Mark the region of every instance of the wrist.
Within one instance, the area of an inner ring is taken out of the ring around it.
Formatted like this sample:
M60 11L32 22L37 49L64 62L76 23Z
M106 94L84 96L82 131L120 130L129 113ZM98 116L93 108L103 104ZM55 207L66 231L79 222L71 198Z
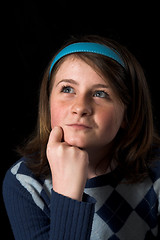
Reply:
M65 188L67 187L63 188L57 187L53 185L53 190L59 194L69 198L74 199L72 200L82 201L83 193L84 188L83 190L81 190L78 191L78 189L72 189L71 187Z

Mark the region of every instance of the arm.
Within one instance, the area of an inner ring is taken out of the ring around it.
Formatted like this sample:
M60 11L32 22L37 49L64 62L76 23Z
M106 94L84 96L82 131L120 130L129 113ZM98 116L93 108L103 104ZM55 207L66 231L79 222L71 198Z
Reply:
M49 219L45 213L43 212L41 208L36 205L33 199L31 194L27 191L27 189L23 187L21 183L17 180L16 175L14 175L9 171L8 171L5 177L3 184L3 196L8 216L12 229L14 236L16 240L26 240L28 239L33 240L31 239L45 240L49 239L49 228L50 226Z
M93 219L94 212L94 208L93 206L95 203L92 198L92 204L86 197L83 193L87 178L89 161L87 152L78 148L78 147L68 145L66 142L62 142L63 136L63 129L59 127L55 127L51 132L48 143L47 148L47 157L51 168L53 189L54 190L53 207L56 211L60 210L59 218L55 220L54 229L52 229L54 233L51 235L55 235L61 231L61 236L66 236L59 239L90 239L91 228ZM67 228L69 231L64 235L63 228ZM68 211L63 211L65 207Z
M90 239L90 235L92 222L94 213L94 207L95 203L94 199L85 194L82 202L77 201L59 194L52 190L50 205L50 209L47 205L44 199L35 191L36 195L35 196L36 199L42 202L44 209L36 205L32 195L30 193L17 179L15 175L8 171L4 180L3 187L3 195L9 219L11 224L15 239L18 240L54 240L58 239L60 240L65 239L76 240L78 235L80 238L78 239Z

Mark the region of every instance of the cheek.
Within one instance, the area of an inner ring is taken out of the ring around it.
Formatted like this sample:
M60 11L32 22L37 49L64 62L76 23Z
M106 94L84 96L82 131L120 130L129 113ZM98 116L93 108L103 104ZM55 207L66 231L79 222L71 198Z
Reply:
M64 116L64 112L60 109L62 109L61 107L56 105L55 103L53 106L52 104L50 108L51 116L51 126L52 130L55 126L61 126L61 123Z
M103 131L107 130L108 132L108 129L111 129L114 123L114 117L112 112L111 111L105 112L104 110L104 112L98 115L98 119L97 120L98 124L101 128L102 132Z
M107 136L112 139L115 137L118 131L121 126L123 117L123 112L121 113L117 112L115 108L110 108L106 111L102 111L104 112L99 113L97 121L100 123L98 124L101 128L101 132L106 136Z

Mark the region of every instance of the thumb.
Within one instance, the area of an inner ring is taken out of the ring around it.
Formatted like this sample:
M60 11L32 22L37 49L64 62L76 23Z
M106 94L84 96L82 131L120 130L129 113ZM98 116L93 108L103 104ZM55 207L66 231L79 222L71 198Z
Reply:
M58 143L62 141L63 137L63 129L61 127L57 126L55 126L52 130L50 134L49 141L51 144Z

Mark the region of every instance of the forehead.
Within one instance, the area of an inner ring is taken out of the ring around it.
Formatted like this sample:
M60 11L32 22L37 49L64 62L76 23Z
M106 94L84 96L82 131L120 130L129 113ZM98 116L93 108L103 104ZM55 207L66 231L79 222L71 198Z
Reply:
M80 58L75 56L76 55L71 55L66 57L60 65L54 77L54 83L55 83L62 80L63 79L73 79L81 83L100 83L109 85L107 79L102 76L99 71L97 71L96 67L92 66Z

